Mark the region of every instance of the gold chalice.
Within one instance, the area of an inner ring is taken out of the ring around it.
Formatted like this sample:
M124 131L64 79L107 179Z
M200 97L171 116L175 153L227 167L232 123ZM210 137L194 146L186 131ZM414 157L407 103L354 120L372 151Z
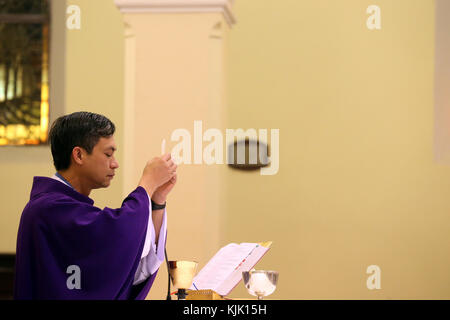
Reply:
M169 271L170 277L174 286L178 289L177 295L179 300L186 300L186 296L187 294L186 290L190 288L192 284L194 276L195 276L198 264L197 262L193 261L178 260L176 261L169 261L168 263L169 267Z

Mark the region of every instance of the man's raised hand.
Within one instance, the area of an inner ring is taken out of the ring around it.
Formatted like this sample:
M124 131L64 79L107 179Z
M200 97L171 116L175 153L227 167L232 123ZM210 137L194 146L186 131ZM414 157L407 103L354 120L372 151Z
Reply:
M140 181L138 186L142 186L146 190L151 198L153 194L158 188L166 183L176 176L177 165L172 161L170 153L169 153L159 157L155 157L149 161L147 163L145 167Z

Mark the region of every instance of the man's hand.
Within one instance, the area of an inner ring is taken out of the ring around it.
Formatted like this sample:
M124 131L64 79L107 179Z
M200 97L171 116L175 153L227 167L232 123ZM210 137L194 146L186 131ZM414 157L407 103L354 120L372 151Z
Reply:
M177 166L172 162L170 153L164 155L161 157L156 157L149 161L147 163L140 181L138 186L142 186L147 192L150 197L153 198L153 195L158 188L166 184L172 180L176 175L176 170ZM174 187L172 186L169 191Z
M169 181L157 188L153 195L151 199L157 204L161 204L161 205L165 203L168 195L175 185L177 180L177 177L176 172L175 174Z

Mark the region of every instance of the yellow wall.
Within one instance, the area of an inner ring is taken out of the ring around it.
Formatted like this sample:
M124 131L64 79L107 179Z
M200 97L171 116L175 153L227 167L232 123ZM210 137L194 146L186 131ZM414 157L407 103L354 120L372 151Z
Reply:
M21 213L29 198L33 176L48 176L54 173L50 148L46 145L40 146L4 146L0 148L0 253L14 253L16 248L16 237ZM65 103L65 47L65 1L53 1L51 12L50 55L49 79L50 83L50 123L60 115L64 113Z
M435 74L434 97L435 109L434 120L435 128L434 145L435 161L440 164L448 165L450 162L450 131L448 127L450 116L450 58L450 38L447 31L450 30L450 1L444 0L436 0L436 28L435 37L436 41L435 48Z
M450 298L449 280L450 253L450 204L449 199L450 169L433 163L433 106L434 2L425 0L349 0L339 1L329 0L281 1L247 0L234 3L238 23L230 35L229 124L232 128L280 128L280 172L274 176L261 176L257 173L242 173L231 171L226 182L228 194L227 210L228 214L224 232L226 241L247 241L274 240L273 247L258 267L280 270L279 286L272 298L315 299L359 299ZM381 7L382 30L370 32L366 27L366 8L374 3ZM373 263L381 268L381 290L368 290L366 268ZM242 285L234 295L246 295Z
M450 298L448 269L450 265L448 236L450 229L449 168L433 163L433 104L434 2L430 0L303 0L237 0L234 6L238 22L231 30L228 51L228 97L227 128L280 128L280 170L275 176L262 176L257 172L242 172L226 169L221 205L221 215L220 246L232 242L274 240L273 247L257 267L280 270L279 286L272 297L292 299L363 299ZM81 30L60 29L66 45L64 54L59 42L52 63L65 61L64 88L64 98L52 97L63 105L66 113L82 109L106 114L116 123L119 163L123 157L123 48L123 20L112 0L69 0L80 6L82 15ZM14 252L17 228L21 211L28 198L32 175L49 175L53 173L49 147L13 148L0 148L0 190L2 205L0 220L0 252ZM111 188L92 193L97 205L119 206L122 199L123 173L120 169ZM366 8L373 3L381 6L382 30L370 31L366 28ZM381 268L381 290L368 290L366 268L373 263ZM166 275L161 272L157 290L164 292ZM248 297L241 283L232 296ZM198 243L198 248L189 249L200 253L206 243ZM65 10L62 0L56 7Z
M108 0L67 0L67 6L74 4L80 6L81 16L81 22L80 29L66 30L67 37L66 48L66 113L78 111L88 111L103 114L112 120L116 127L115 139L118 149L116 156L120 165L122 164L123 154L123 98L124 74L123 53L124 47L123 38L124 28L121 15L112 1ZM95 204L100 207L120 207L122 200L123 171L119 168L112 184L108 189L99 189L92 192L91 197L95 200Z
M123 136L123 24L121 15L112 1L106 0L88 1L90 0L64 1L57 0L52 2L51 52L50 57L50 85L51 89L50 106L51 122L60 115L82 110L100 113L109 117L117 127L115 137L118 148L117 157L120 165L123 156L121 152ZM0 252L15 252L17 232L21 212L29 198L33 176L51 176L54 172L50 148L46 146L34 146L30 147L0 147L0 193L2 202L0 220ZM119 170L110 188L94 191L91 196L99 207L119 207L122 200L122 171ZM81 29L66 30L66 5L77 4L81 10Z

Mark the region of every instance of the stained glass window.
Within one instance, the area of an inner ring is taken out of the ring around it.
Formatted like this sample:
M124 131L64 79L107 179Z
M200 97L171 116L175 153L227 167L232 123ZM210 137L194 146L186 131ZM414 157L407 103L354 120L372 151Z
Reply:
M49 6L47 0L0 0L0 145L23 145L46 143L49 119L49 86L48 82L49 30Z

